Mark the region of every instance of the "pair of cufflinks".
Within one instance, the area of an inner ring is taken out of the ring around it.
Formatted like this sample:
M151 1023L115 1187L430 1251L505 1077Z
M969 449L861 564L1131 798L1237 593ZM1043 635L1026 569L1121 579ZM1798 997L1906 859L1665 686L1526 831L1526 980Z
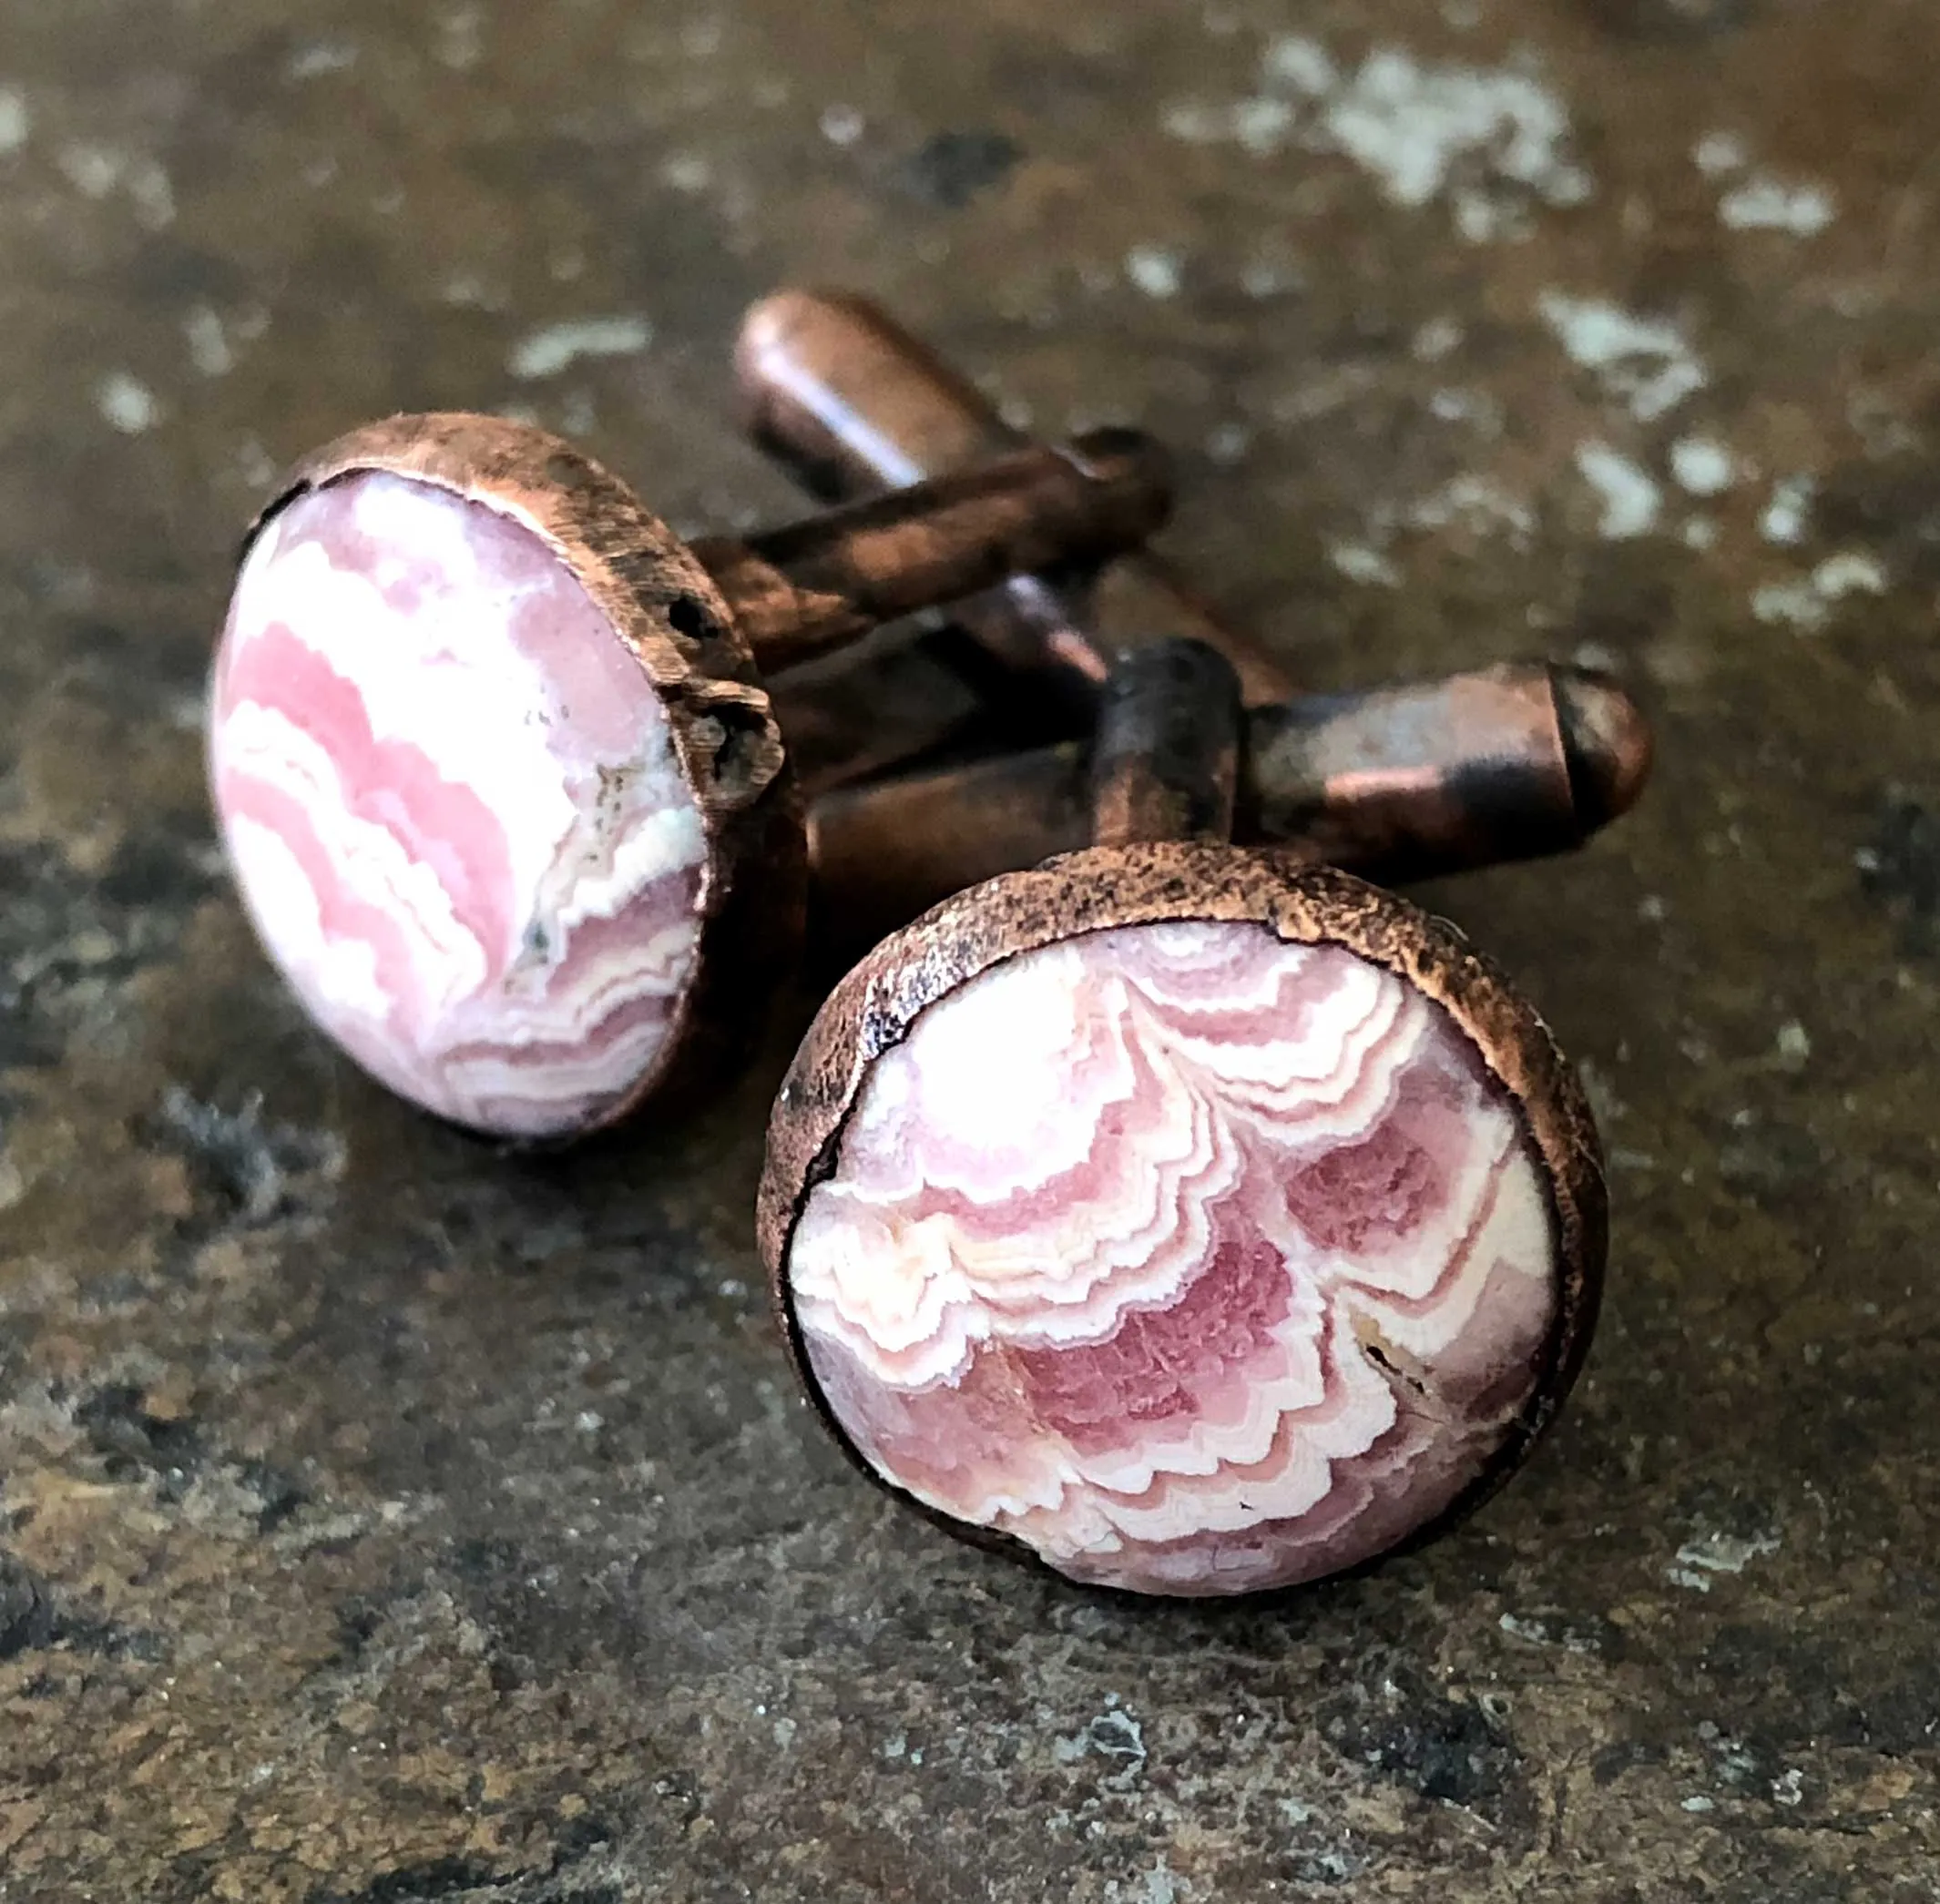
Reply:
M1058 449L1018 441L977 392L861 300L789 291L749 314L738 358L753 433L840 507L774 534L681 544L616 476L544 431L480 415L403 416L353 432L299 464L250 535L213 671L210 779L231 866L262 942L312 1018L370 1074L434 1115L504 1140L562 1141L721 1081L805 940L862 954L817 1015L775 1103L757 1221L788 1346L820 1414L863 1470L958 1532L1036 1558L1069 1578L1149 1593L1224 1594L1282 1587L1365 1564L1467 1512L1518 1464L1566 1396L1588 1345L1606 1247L1601 1158L1583 1093L1535 1011L1454 929L1370 882L1563 850L1629 808L1649 773L1649 728L1613 682L1578 668L1517 666L1346 697L1299 698L1271 656L1213 617L1142 546L1169 511L1167 459L1133 432L1101 432ZM868 633L950 603L951 623L842 658Z

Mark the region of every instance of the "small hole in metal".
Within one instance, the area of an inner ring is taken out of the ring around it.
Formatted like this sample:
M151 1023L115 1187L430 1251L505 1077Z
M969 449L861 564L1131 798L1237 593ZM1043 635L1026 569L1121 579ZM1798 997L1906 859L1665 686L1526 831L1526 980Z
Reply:
M713 634L711 620L703 606L691 596L678 596L668 606L667 614L669 624L677 634L692 640L703 641Z

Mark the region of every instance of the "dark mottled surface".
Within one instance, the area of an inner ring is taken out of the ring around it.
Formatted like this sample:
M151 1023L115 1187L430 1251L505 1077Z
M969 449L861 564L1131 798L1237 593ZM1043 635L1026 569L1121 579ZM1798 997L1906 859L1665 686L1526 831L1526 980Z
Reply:
M1940 208L1930 123L1940 19L1927 0L0 0L0 1899L373 1904L908 1899L1187 1904L1271 1898L1911 1904L1940 1896L1935 1023L1940 991ZM1576 862L1483 877L1435 895L1526 982L1590 1070L1616 1159L1612 1299L1581 1404L1523 1479L1461 1537L1369 1579L1246 1613L1128 1608L1032 1579L899 1518L815 1437L766 1327L748 1228L767 1068L699 1121L549 1165L507 1163L389 1103L311 1038L256 955L211 856L197 739L199 683L234 539L277 461L388 407L521 405L620 464L684 527L774 514L787 492L727 428L726 339L750 296L804 274L882 292L1047 428L1136 416L1181 443L1191 490L1172 542L1328 686L1533 651L1607 659L1659 713L1664 766L1648 809ZM585 319L651 323L644 349L560 361Z

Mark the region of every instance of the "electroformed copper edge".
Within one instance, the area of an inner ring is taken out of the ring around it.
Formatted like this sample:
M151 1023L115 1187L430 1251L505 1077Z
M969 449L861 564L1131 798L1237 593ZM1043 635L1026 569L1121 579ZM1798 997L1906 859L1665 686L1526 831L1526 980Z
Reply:
M1203 843L1169 842L1073 852L1028 872L1007 874L958 894L883 942L842 981L822 1008L798 1052L774 1105L757 1204L757 1241L769 1274L771 1304L793 1368L826 1431L869 1481L955 1536L1074 1583L1016 1538L963 1522L922 1502L872 1467L837 1420L811 1368L789 1285L787 1262L793 1234L814 1188L834 1170L846 1128L873 1063L907 1037L921 1014L985 972L1047 945L1118 927L1192 921L1261 924L1287 943L1337 945L1395 974L1446 1011L1515 1104L1526 1135L1542 1163L1558 1251L1557 1308L1533 1395L1487 1467L1445 1512L1379 1556L1326 1580L1361 1573L1437 1540L1481 1507L1519 1469L1560 1411L1586 1361L1601 1299L1608 1247L1608 1201L1599 1137L1583 1087L1539 1013L1453 924L1352 876L1287 853ZM1232 1596L1236 1601L1279 1597L1299 1587Z
M805 923L808 863L802 815L771 701L727 600L703 566L621 479L560 436L506 419L465 412L401 414L353 429L297 462L250 528L242 556L275 517L305 494L360 473L383 473L430 484L509 518L538 537L585 589L653 685L669 719L675 753L702 820L708 851L699 902L700 934L694 970L655 1062L608 1110L565 1137L510 1147L548 1148L631 1117L650 1098L675 1105L746 1056L763 1017L759 1004L798 958Z

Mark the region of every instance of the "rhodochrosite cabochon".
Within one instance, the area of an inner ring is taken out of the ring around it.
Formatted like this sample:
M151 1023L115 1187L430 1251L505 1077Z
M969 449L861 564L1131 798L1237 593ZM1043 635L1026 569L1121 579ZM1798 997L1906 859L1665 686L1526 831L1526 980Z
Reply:
M210 733L214 797L238 879L264 943L314 1017L382 1082L441 1115L508 1136L553 1136L601 1120L655 1070L696 963L708 848L700 811L674 750L663 702L610 620L546 542L523 521L428 482L368 470L302 493L269 520L245 559L214 670Z
M1080 932L1004 958L933 1002L868 1066L785 1246L785 1292L802 1357L829 1416L876 1474L957 1523L1013 1537L1070 1577L1151 1593L1217 1594L1291 1585L1363 1563L1414 1535L1473 1493L1526 1437L1555 1367L1566 1295L1552 1176L1513 1098L1454 1015L1395 972L1337 943L1290 943L1252 920L1192 920Z

